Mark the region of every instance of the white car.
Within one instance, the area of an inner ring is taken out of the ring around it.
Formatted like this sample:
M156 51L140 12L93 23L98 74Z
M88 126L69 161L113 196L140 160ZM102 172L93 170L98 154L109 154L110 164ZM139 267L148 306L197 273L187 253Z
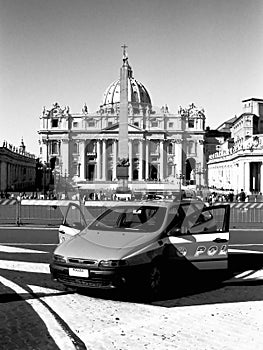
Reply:
M153 294L158 294L163 286L164 276L175 276L177 271L190 269L195 271L206 270L226 270L228 265L229 220L230 205L206 206L203 202L191 200L183 200L178 202L154 201L117 203L114 207L108 209L92 222L88 224L80 208L74 203L75 218L70 226L66 216L60 233L61 237L68 238L59 245L54 252L50 268L53 278L67 286L91 288L113 288L125 285L132 286L137 285Z

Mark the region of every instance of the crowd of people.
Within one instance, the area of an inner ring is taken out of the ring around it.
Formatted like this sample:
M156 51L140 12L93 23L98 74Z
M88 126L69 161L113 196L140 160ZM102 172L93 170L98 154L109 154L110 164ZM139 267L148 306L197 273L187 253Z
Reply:
M64 193L57 193L50 191L44 194L40 192L0 192L0 199L10 199L14 198L22 200L23 199L32 199L36 200L40 199L49 200L78 200L82 202L91 201L112 201L119 200L122 198L113 190L109 190L105 191L95 191L97 192L89 191L83 191ZM263 202L263 196L261 192L253 192L247 195L242 188L241 190L237 195L232 191L225 193L214 191L205 196L199 195L198 197L194 192L193 198L197 197L207 202L211 205L217 202ZM174 199L178 197L172 193L169 194L165 193L161 195L158 193L154 193L134 192L129 193L131 194L127 194L127 200L159 199Z
M263 196L261 192L254 192L254 190L251 194L247 195L242 188L240 192L236 194L234 194L233 190L228 193L222 193L214 192L210 193L208 200L209 204L213 204L216 202L263 202Z

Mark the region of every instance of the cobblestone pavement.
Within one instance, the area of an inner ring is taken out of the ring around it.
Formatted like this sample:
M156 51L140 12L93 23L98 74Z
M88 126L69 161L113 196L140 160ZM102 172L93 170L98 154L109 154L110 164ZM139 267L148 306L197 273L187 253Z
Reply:
M1 340L0 349L7 350L25 350L32 349L37 350L56 349L68 350L73 349L118 350L191 349L258 350L263 349L263 296L262 271L256 272L254 282L252 273L246 274L223 284L206 289L197 289L191 293L186 292L171 298L151 303L136 302L126 298L120 298L112 294L91 292L84 294L78 294L71 291L66 291L58 284L51 281L47 271L49 254L41 254L38 247L38 253L25 256L22 250L12 254L12 250L2 254L0 262L0 334ZM251 279L243 281L249 275ZM199 281L192 281L196 286ZM29 265L30 260L36 263Z
M59 349L50 335L44 322L39 317L28 303L23 300L22 296L17 295L13 290L0 284L0 338L1 340L0 349L13 350L17 350L54 349Z
M70 346L62 347L72 339L61 339L59 348L50 335L45 324L39 318L32 308L23 301L17 299L13 294L13 301L8 303L1 311L1 325L1 345L3 349L73 349L77 348L98 349L149 349L219 349L263 349L262 333L263 325L263 301L247 301L247 302L165 307L159 306L117 301L99 298L93 298L87 295L67 294L66 295L48 296L41 298L69 325L71 329L84 343L85 347ZM34 286L33 288L36 293L51 295L56 294L54 290ZM53 335L60 336L60 329L53 330ZM263 293L263 286L259 291ZM174 300L170 303L174 305Z

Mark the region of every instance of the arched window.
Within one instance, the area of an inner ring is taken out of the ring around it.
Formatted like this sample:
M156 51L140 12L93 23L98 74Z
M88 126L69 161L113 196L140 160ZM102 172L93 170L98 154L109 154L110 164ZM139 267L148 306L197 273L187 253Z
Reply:
M78 154L78 143L74 143L73 146L73 152L74 154Z
M51 153L54 154L58 154L58 142L56 141L52 141L51 146Z

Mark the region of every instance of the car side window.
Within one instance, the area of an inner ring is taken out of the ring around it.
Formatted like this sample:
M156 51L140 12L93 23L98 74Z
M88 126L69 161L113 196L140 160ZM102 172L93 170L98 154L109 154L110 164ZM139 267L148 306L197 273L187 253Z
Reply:
M195 233L207 233L216 232L217 230L217 225L215 220L211 212L205 208L204 207L201 211L200 208L196 208L195 212L192 212L194 213L188 215L186 225L186 231L188 234Z
M69 206L65 217L64 224L66 226L80 230L82 230L86 227L86 223L80 208L73 204Z
M173 207L169 210L167 222L167 227L166 232L171 235L181 235L182 233L181 228L183 221L184 223L185 216L185 212L181 205L178 206L174 207Z

